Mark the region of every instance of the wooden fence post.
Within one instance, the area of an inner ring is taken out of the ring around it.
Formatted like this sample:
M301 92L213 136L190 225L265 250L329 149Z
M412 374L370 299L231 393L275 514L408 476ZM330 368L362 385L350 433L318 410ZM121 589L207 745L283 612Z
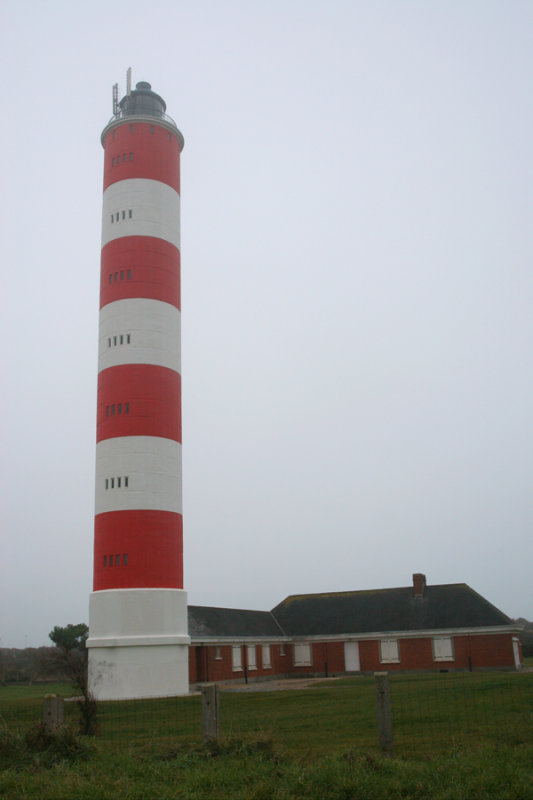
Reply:
M204 741L217 741L219 736L219 687L215 684L208 684L202 688L202 725Z
M63 696L48 694L44 696L43 709L43 722L45 730L49 733L53 733L59 728L63 726L64 718L64 701Z
M393 734L389 677L387 672L374 672L375 682L378 731L380 747L383 757L393 758Z

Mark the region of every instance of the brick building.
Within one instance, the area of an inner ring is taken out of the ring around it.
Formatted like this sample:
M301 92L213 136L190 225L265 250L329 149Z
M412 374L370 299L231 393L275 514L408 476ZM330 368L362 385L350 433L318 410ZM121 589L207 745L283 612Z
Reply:
M520 668L521 662L520 627L466 584L427 585L425 576L417 572L413 577L413 586L389 589L289 596L269 612L196 606L189 606L188 612L190 637L189 664L190 683L303 675L332 675L373 671L450 670Z

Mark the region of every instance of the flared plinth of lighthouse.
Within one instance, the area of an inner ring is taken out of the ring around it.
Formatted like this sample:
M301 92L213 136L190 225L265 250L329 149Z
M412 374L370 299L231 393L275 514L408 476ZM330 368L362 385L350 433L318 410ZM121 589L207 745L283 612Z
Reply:
M148 697L161 697L187 694L189 690L188 671L188 647L190 640L187 631L187 596L185 591L169 589L123 589L92 592L90 599L90 637L86 644L89 650L89 689L96 700L115 700Z
M90 600L89 629L89 689L100 700L174 695L188 693L187 600L183 589L182 494L180 240L180 156L184 139L166 110L165 102L143 81L114 107L115 115L103 131L104 162L99 337L93 591Z

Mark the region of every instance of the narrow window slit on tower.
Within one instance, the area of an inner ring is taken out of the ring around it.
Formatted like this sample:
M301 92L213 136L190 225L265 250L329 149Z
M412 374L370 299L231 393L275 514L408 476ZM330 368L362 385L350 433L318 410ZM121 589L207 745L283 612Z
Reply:
M129 160L132 161L133 161L133 152L130 152L129 155Z
M127 272L127 279L130 280L131 278L131 269L128 269Z
M109 481L106 477L105 482L105 489L107 490L109 487Z
M119 164L120 162L120 155L118 155L116 159L116 163Z
M123 557L123 562L124 566L127 566L128 562L128 554L124 554Z
M125 476L124 479L124 485L127 489L129 481L129 480L128 476Z
M109 558L109 566L113 566L113 555L110 555Z
M115 407L114 403L111 407L111 414L114 415L115 415Z
M114 478L109 479L111 480L111 489L114 489Z
M117 488L121 488L121 477L117 477Z
M119 212L116 212L116 221L119 221Z
M129 334L127 334L127 343L128 345L131 341L131 335Z
M122 213L122 218L124 221L125 217L125 210L123 210Z
M104 555L103 559L104 565L104 567L107 567L107 555Z
M127 402L123 405L125 405L125 413L128 414L129 412L130 405L129 402Z
M111 214L111 223L115 222L114 221L114 214Z
M109 283L111 284L113 280L113 275L111 272L109 275Z
M120 556L118 553L115 557L116 562L116 566L119 566L120 564Z
M118 414L122 414L122 405L120 402L118 405Z
M124 339L123 335L120 335L120 343L122 346L123 342L123 337Z
M120 272L120 280L124 280L124 272L122 269Z
M130 209L129 212L129 217L131 220L132 216L132 209Z

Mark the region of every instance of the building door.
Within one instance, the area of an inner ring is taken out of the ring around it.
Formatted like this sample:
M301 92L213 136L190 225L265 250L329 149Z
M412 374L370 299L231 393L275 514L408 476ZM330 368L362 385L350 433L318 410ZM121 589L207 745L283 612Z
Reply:
M359 647L358 642L345 642L344 645L345 671L350 672L356 672L360 671Z
M519 645L519 641L517 637L513 637L512 644L513 642L513 649L514 661L516 669L521 669L520 654Z

